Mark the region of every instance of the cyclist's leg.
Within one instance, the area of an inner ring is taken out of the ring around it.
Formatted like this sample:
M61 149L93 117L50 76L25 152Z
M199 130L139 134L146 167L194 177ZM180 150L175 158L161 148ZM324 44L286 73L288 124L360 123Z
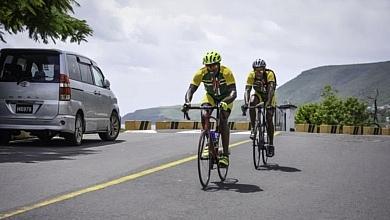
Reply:
M274 156L274 146L273 142L274 136L274 129L273 116L275 111L276 105L275 96L274 96L271 103L272 107L267 109L266 113L267 127L267 134L269 138L269 146L268 150L269 150L268 154L270 154L267 156Z
M201 117L202 128L205 130L209 128L210 124L209 118L212 113L212 110L202 110ZM201 106L215 106L215 102L213 98L209 95L206 93L203 98L201 102L202 103Z
M271 102L272 108L267 109L266 115L267 125L268 125L267 132L269 134L270 140L270 145L273 145L274 131L273 114L274 116L276 105L276 99L274 95Z
M257 110L255 109L249 109L250 118L251 128L251 133L250 138L253 139L255 135L254 132L255 127L256 113ZM254 106L258 104L260 102L261 98L256 92L254 95L253 93L250 99L250 106Z
M268 144L273 145L274 130L273 117L275 111L275 107L270 107L272 108L268 108L266 112L267 128L267 133L269 137L270 143Z
M226 111L222 110L221 112L220 119L220 129L222 142L223 150L224 155L230 155L228 146L229 148L230 133L230 129L228 125L228 119L230 115L232 107L233 107L233 103L231 103L230 105L229 103L228 110Z
M220 129L222 142L223 150L223 154L220 159L219 161L219 165L223 167L229 165L229 154L230 156L229 147L230 133L230 129L228 125L228 119L231 112L231 110L233 107L233 103L231 103L228 105L228 109L227 111L221 110L220 121Z

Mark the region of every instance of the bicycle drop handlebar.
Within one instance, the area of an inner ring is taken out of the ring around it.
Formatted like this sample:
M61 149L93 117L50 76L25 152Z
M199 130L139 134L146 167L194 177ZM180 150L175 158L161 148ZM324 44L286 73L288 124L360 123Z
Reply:
M215 106L190 106L192 107L188 107L187 106L186 111L182 112L184 113L184 118L187 120L191 120L188 114L188 111L193 109L204 110L211 110L218 109L221 107Z
M265 108L265 103L263 102L258 103L257 105L253 106L248 106L247 108L243 109L242 110L242 115L245 116L246 116L246 110L249 109L261 108Z

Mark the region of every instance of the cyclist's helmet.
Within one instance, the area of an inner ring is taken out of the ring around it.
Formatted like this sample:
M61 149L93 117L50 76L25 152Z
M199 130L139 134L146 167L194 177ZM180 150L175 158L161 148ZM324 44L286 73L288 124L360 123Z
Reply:
M220 63L221 61L221 57L219 53L215 51L209 51L211 52L207 52L203 59L203 64L205 65L209 64Z
M262 67L266 67L266 62L262 59L257 59L253 62L252 66L253 68Z

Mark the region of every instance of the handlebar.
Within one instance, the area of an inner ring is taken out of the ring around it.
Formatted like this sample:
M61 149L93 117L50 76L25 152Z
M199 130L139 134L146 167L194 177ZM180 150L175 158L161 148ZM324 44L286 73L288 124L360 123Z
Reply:
M216 106L193 106L186 108L189 110L193 109L208 110L218 109L220 107Z
M191 120L188 114L188 111L193 109L204 110L212 110L221 108L218 106L190 106L192 107L188 107L187 106L186 111L182 112L184 113L184 118L187 120Z
M261 102L256 105L254 106L249 106L244 109L245 108L240 109L242 110L242 116L246 116L246 113L247 109L263 108L265 107L265 102Z
M264 107L265 103L264 102L260 102L260 103L254 106L248 106L248 109L252 109L262 107Z

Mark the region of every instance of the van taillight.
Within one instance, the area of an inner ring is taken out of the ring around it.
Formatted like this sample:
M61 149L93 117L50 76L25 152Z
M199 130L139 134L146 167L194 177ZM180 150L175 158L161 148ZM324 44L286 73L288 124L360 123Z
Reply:
M69 78L68 76L64 74L60 74L59 92L59 100L62 101L69 101L71 98L71 91Z

